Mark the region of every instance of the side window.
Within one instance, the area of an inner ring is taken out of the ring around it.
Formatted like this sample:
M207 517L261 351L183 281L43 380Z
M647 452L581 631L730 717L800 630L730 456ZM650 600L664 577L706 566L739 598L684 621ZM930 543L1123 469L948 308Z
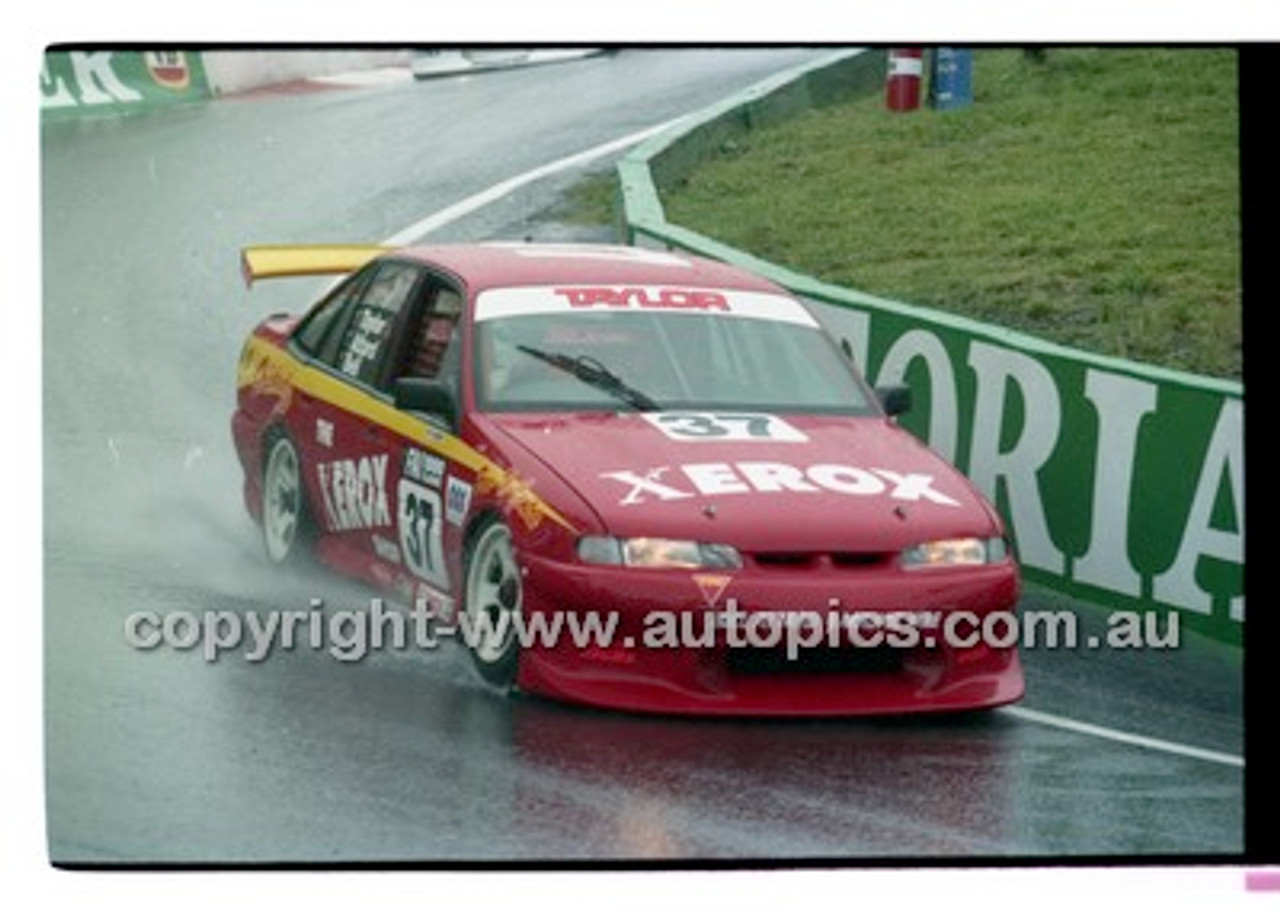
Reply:
M326 337L330 339L329 348L334 349L341 334L340 330L335 327L340 323L351 301L358 297L367 282L370 270L366 269L343 282L326 298L315 306L307 315L294 336L294 340L307 354L324 359L322 350Z
M372 386L378 381L380 369L393 345L395 335L394 328L401 313L412 298L421 273L417 267L404 262L388 261L379 264L361 295L351 308L351 315L340 335L340 340L330 359L321 352L321 358L355 381Z
M428 301L407 352L402 375L428 379L437 379L458 386L460 370L459 316L462 310L462 295L452 287L438 285Z

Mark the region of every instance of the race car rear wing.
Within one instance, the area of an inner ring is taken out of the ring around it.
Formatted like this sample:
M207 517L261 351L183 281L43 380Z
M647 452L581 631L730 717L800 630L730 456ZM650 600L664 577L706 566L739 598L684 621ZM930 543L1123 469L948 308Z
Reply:
M379 255L391 251L394 247L368 244L360 245L269 245L245 247L241 253L241 269L246 285L251 285L256 280L262 278L291 277L343 274L355 271Z

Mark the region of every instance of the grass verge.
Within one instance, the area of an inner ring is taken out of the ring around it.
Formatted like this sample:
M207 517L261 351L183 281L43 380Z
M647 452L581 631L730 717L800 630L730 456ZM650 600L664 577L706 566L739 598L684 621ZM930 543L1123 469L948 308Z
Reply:
M1092 351L1207 375L1238 379L1242 376L1239 129L1235 51L1198 48L1052 48L1039 63L1016 50L982 49L974 52L974 105L961 110L889 113L878 95L818 111L730 141L663 197L669 220L828 282L907 302L944 309Z

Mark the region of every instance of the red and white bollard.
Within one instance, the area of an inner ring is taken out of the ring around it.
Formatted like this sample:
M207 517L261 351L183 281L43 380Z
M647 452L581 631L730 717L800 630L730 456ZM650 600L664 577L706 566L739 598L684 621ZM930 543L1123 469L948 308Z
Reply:
M894 48L888 52L888 73L886 87L886 105L888 110L900 112L916 110L920 105L921 87L924 65L922 48Z

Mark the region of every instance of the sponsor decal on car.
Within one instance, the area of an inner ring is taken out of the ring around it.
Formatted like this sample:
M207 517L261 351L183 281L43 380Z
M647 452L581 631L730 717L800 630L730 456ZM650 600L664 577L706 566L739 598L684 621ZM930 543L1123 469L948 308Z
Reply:
M723 317L727 316L793 323L816 328L819 324L800 302L790 297L766 292L668 286L564 286L560 287L503 287L484 291L477 299L474 318L477 322L514 316L557 313L636 312L654 311Z
M692 578L708 608L715 608L720 599L733 577L726 575L695 573Z
M347 342L339 367L341 371L350 376L359 376L370 362L377 356L384 336L392 319L392 314L370 307L358 307L358 313L351 328L352 336Z
M678 441L765 441L807 442L808 436L781 418L770 414L752 413L707 413L659 412L640 415L649 423L662 431L668 438Z
M434 488L440 487L445 468L444 459L415 448L406 449L402 473L404 477L426 486Z
M594 307L656 309L688 309L730 311L729 303L724 294L714 291L672 288L648 289L641 287L572 287L568 288L557 288L552 292L565 298L571 307L578 308Z
M392 541L384 537L374 534L371 538L372 543L375 554L380 558L386 561L399 565L401 560L399 547Z
M329 527L333 531L346 531L391 526L391 517L385 489L389 455L377 455L322 463L317 466L318 479Z
M478 471L474 489L481 496L492 496L505 512L515 514L529 531L535 530L542 524L545 506L533 490L532 482L524 479L513 471L504 471L496 465L486 465Z
M702 496L784 492L805 493L831 492L845 495L864 496L887 495L893 499L912 502L925 501L951 507L961 505L955 499L933 488L935 478L928 474L905 474L882 468L865 468L842 464L818 464L803 468L784 463L768 461L712 462L655 467L640 473L629 470L606 472L599 475L623 484L628 488L619 505L628 506L653 501L670 501Z
M315 425L315 435L317 444L326 448L332 448L334 441L334 424L326 419L318 418Z
M294 368L288 359L275 355L269 345L253 344L246 347L238 368L237 382L238 388L250 387L255 394L278 398L272 409L272 415L277 416L287 411L292 401L294 389Z
M398 526L400 534L400 547L404 555L405 565L415 576L443 587L448 587L448 576L443 547L443 508L439 488L431 488L407 478L401 478L397 490L398 512Z
M451 476L447 479L445 498L446 520L456 526L462 526L469 511L472 494L472 485L455 477Z

